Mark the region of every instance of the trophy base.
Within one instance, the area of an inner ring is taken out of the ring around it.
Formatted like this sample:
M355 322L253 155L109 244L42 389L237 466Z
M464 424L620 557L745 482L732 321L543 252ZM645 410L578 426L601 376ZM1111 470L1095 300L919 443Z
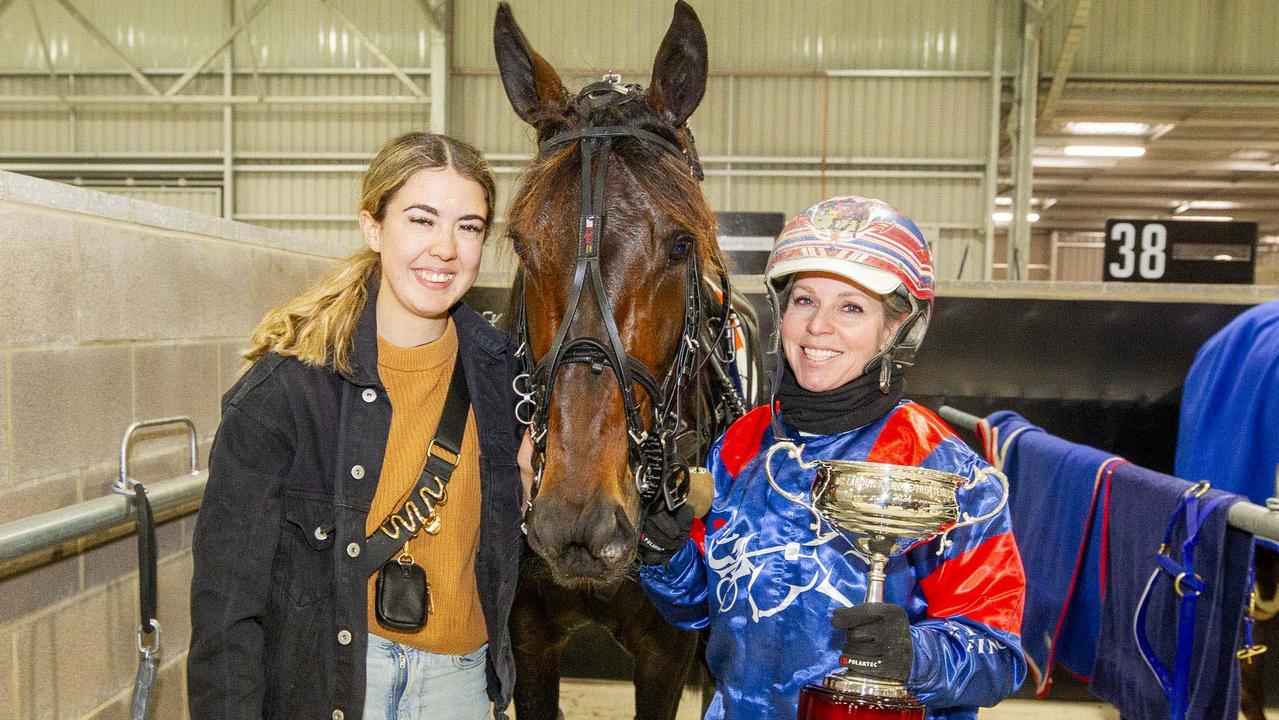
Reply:
M925 707L902 684L888 682L842 673L835 673L824 678L821 684L809 684L800 691L798 720L924 720L926 713Z

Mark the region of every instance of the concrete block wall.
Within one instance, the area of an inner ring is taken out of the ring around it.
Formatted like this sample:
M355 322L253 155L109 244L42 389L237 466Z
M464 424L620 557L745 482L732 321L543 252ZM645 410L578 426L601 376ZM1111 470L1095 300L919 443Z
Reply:
M349 249L335 249L325 242L20 175L0 171L0 524L106 494L117 472L120 437L129 422L169 415L191 416L199 435L199 465L203 468L220 413L219 399L241 370L240 353L254 324L270 307L306 286L334 261L336 252L354 251L361 240L353 235ZM127 718L138 653L135 647L138 606L135 538L131 535L112 539L97 536L47 553L24 569L0 568L0 720L63 718ZM185 657L189 636L190 539L195 515L164 522L158 529L160 609L164 651L153 718L186 718ZM186 442L183 433L161 430L139 436L129 457L131 475L144 482L172 478L187 471Z

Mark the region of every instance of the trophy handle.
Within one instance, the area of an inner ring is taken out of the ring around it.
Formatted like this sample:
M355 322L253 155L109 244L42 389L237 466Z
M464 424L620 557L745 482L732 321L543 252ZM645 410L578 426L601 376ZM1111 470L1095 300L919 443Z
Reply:
M805 470L817 467L818 462L807 462L802 459L803 446L795 444L787 440L776 442L769 450L765 459L765 468L768 481L773 490L785 498L808 509L816 514L816 509L809 503L804 501L802 495L792 494L781 488L775 480L771 467L771 462L775 454L784 451L800 465Z
M937 555L942 555L947 547L954 542L948 539L948 535L954 530L984 522L997 516L1005 507L1008 500L1009 490L1007 478L1003 473L992 467L977 468L976 476L970 480L962 484L963 489L968 490L973 488L979 484L992 478L999 483L1001 490L1000 502L994 509L978 517L973 517L967 512L962 512L960 521L946 529L939 535L940 539Z

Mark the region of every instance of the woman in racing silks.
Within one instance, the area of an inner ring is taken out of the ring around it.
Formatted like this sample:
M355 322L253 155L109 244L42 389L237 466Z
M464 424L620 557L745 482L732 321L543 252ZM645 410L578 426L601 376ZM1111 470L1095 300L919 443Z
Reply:
M740 419L713 446L708 463L715 480L714 502L707 516L695 522L690 509L655 514L645 522L641 539L642 583L667 618L680 627L709 630L707 660L718 684L706 718L795 718L800 689L839 667L841 652L868 678L903 682L927 707L931 718L976 718L976 706L992 706L1019 688L1027 672L1018 640L1026 582L1006 511L913 548L888 563L883 603L865 603L867 566L843 535L814 517L813 511L771 488L764 465L769 448L786 437L803 446L803 460L839 459L925 467L976 479L989 468L932 411L903 398L902 370L912 361L928 326L934 299L932 257L925 239L911 220L882 201L843 196L814 205L785 226L768 260L766 278L779 328L781 353L773 407L761 406ZM813 473L779 452L771 464L778 488L810 505ZM990 513L1003 502L999 483L979 482L958 490L959 510L976 518Z

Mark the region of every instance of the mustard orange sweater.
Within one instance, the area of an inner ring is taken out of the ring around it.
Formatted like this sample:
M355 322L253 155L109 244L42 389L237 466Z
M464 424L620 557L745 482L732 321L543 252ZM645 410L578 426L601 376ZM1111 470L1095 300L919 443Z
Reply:
M437 508L442 527L436 536L421 531L407 544L410 555L427 573L432 603L426 626L416 633L405 633L378 625L374 609L376 573L369 581L368 625L370 632L427 652L455 655L472 652L488 640L475 577L475 560L478 552L481 499L479 472L479 451L473 408L468 416L460 462L447 485L445 502ZM392 407L391 423L382 470L366 524L366 535L375 531L393 509L397 509L418 480L425 463L427 447L436 430L457 353L458 337L452 319L440 339L417 347L402 348L378 336L378 370Z

